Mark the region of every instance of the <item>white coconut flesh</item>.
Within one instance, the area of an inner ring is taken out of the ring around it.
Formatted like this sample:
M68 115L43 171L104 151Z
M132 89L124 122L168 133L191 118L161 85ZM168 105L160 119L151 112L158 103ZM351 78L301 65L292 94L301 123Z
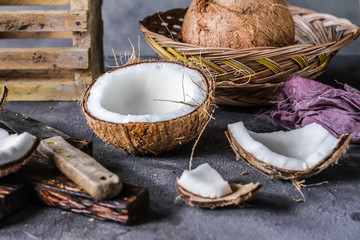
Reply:
M200 196L210 198L219 198L227 195L233 192L228 182L224 180L220 174L207 163L205 163L190 171L185 170L179 179L178 184L187 191Z
M238 122L227 126L236 142L247 152L254 156L258 160L282 169L297 171L303 171L311 168L318 164L324 158L336 147L338 140L319 124L313 123L299 129L288 131L282 131L267 133L258 133L250 131L246 128L242 122Z
M186 115L190 113L200 106L206 100L206 87L201 74L197 71L178 64L170 63L153 63L149 62L122 68L105 74L98 79L92 87L87 102L87 107L93 116L102 120L117 123L142 122L152 122L165 121Z
M33 147L36 140L36 137L30 134L25 132L21 134L10 134L5 130L0 128L0 164L5 164L14 160L20 159L27 155L27 154Z

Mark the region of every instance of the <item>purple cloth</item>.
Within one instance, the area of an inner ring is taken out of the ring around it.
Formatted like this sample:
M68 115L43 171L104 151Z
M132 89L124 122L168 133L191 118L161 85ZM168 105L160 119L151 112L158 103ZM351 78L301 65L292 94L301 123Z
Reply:
M271 118L281 126L288 130L300 128L314 122L320 124L325 128L333 135L338 138L343 134L348 133L353 134L351 142L356 143L360 143L360 91L348 85L344 84L344 90L331 87L316 81L306 79L299 76L292 76L285 84L277 99L275 108L268 113Z

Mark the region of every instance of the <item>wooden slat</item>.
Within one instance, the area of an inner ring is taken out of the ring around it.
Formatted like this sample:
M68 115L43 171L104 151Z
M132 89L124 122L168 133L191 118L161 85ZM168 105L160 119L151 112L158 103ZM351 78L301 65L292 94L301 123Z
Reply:
M47 80L55 78L60 79L72 79L74 76L74 70L55 69L51 69L39 70L33 69L31 70L1 70L0 73L0 81L9 81L21 79L34 78L39 79L39 81L47 81Z
M87 11L80 11L58 10L28 10L24 11L0 11L0 32L54 32L52 31L60 32L74 32L72 31L82 32L87 31L88 26L87 21Z
M93 1L91 0L71 0L71 9L74 10L89 10L90 6L90 1Z
M35 38L40 39L40 38L44 39L49 38L70 39L72 38L72 33L70 32L0 32L0 39L31 39Z
M102 0L71 0L71 10L76 11L89 11L88 28L88 32L73 32L73 47L84 47L90 49L90 64L89 69L85 70L77 71L75 74L75 82L78 84L89 84L96 78L104 71L103 64L103 46L102 42L103 34L103 25L102 16L101 12Z
M88 49L84 48L77 48L71 47L69 48L16 48L0 49L0 70L42 69L87 69L89 63L88 59L89 55L88 53Z
M77 100L82 98L87 85L75 85L73 78L69 79L61 79L55 78L45 81L42 79L35 79L28 79L14 80L5 82L0 80L0 84L6 84L11 92L8 96L7 100L10 101L72 101Z
M0 0L0 5L70 5L71 0Z

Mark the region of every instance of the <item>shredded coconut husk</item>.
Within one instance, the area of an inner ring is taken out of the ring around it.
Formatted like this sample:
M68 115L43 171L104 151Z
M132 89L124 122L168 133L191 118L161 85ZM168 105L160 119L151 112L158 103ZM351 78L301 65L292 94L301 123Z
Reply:
M83 99L82 104L83 112L90 126L97 135L105 142L121 150L134 154L156 154L173 149L182 145L197 137L207 123L215 103L214 94L214 84L211 78L198 69L187 67L196 71L201 75L206 86L206 98L204 102L193 111L186 115L166 121L152 122L115 123L102 120L92 115L87 106L87 102L91 89L95 82L88 88ZM125 65L119 68L110 71L115 71L121 68L136 64L143 64L155 62L167 62L165 61L133 61L133 63ZM181 64L174 62L169 62L175 64Z
M311 168L303 171L298 171L282 169L272 165L264 162L256 158L251 154L244 150L236 141L232 135L230 131L226 131L225 133L229 141L231 146L237 157L237 160L241 158L252 167L261 173L274 178L286 180L295 180L304 179L310 177L319 173L324 170L328 167L333 164L337 164L339 159L348 149L351 138L351 134L345 134L341 136L338 140L337 144L333 150L317 164Z
M181 31L183 42L204 47L220 47L238 49L267 46L280 47L291 45L294 43L295 35L295 25L291 14L285 1L281 0L254 0L250 1L246 0L193 0L185 16Z
M232 190L231 194L224 196L220 198L210 198L202 197L198 195L192 193L186 190L182 187L176 181L176 189L179 197L185 201L185 202L191 206L203 208L208 208L213 209L218 207L222 207L234 205L238 205L252 198L253 194L262 186L258 183L252 183L244 185L232 183L229 183Z

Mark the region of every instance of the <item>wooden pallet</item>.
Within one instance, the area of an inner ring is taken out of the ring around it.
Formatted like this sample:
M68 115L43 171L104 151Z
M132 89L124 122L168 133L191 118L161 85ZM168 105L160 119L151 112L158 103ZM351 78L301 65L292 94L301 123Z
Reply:
M74 100L81 99L86 88L93 80L103 72L103 47L102 43L103 29L101 10L102 0L0 0L0 5L70 5L70 10L28 10L0 11L0 38L9 40L15 38L29 38L33 39L46 38L72 38L73 46L69 47L25 48L0 48L0 85L6 85L10 90L8 100L32 101L53 100Z

